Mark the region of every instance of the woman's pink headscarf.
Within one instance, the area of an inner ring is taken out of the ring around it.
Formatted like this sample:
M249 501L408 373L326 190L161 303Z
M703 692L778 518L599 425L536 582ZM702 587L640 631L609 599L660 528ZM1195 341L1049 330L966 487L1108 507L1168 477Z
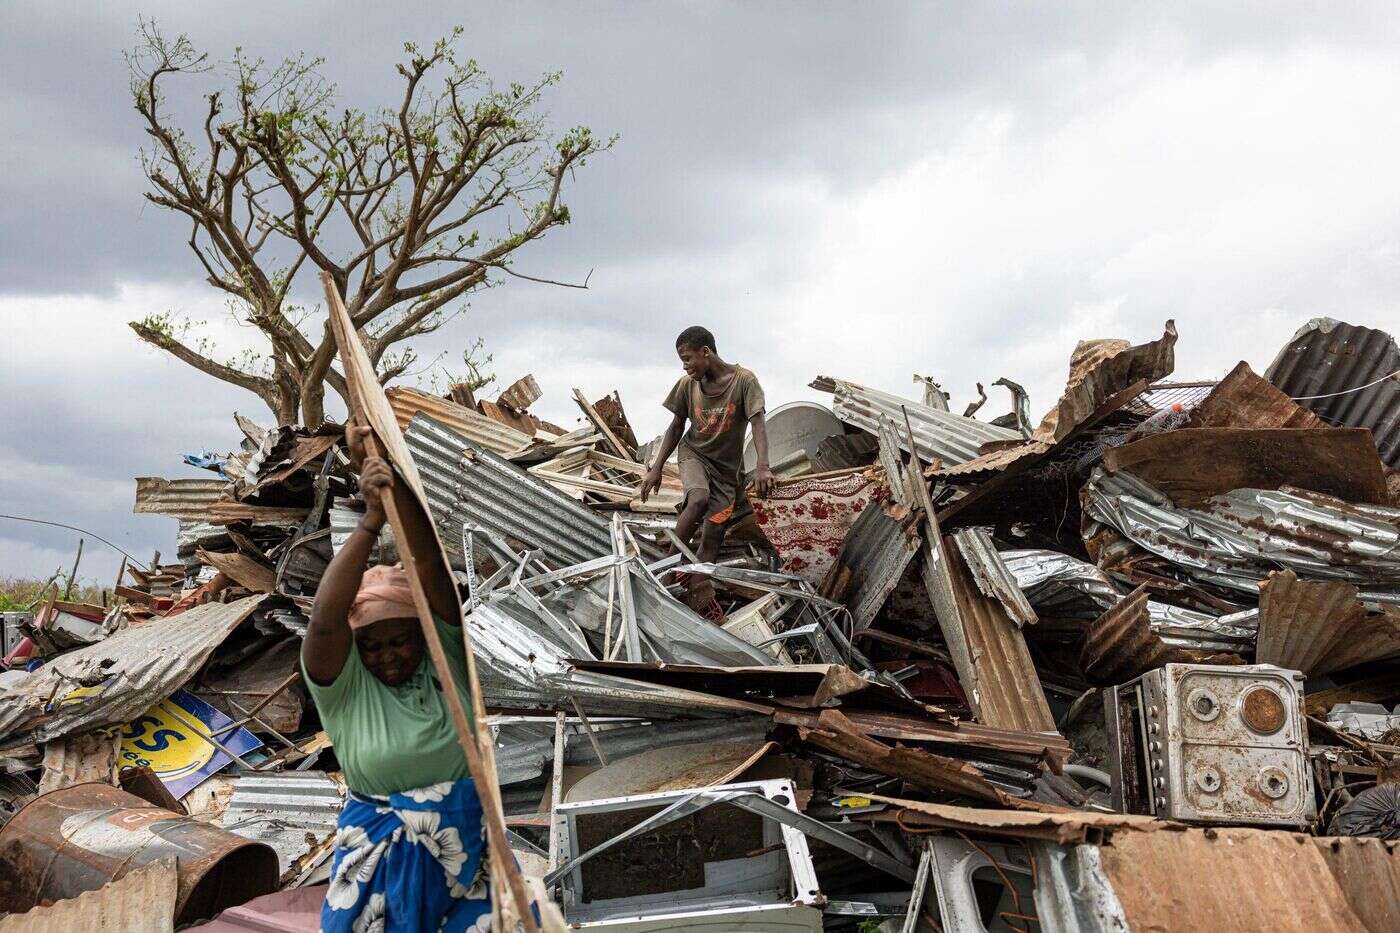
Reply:
M349 622L352 629L357 630L382 620L392 618L416 618L417 614L407 574L403 567L374 566L365 572L360 587L349 611Z

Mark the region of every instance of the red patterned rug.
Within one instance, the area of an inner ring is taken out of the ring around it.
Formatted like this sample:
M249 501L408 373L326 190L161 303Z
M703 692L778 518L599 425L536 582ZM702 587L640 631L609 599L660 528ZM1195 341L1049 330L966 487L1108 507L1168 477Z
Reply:
M776 549L785 571L802 576L818 587L838 555L842 542L855 519L872 499L877 485L860 472L827 477L801 478L776 488L766 500L753 499L757 522Z

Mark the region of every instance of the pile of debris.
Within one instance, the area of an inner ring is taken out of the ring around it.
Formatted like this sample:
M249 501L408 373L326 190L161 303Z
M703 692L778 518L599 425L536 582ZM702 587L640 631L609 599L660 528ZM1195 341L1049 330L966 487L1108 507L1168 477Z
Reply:
M1014 411L991 422L950 410L942 387L920 376L922 401L823 376L812 382L833 404L790 403L767 416L776 488L709 564L672 530L681 482L669 464L660 495L641 503L638 491L656 441L640 445L616 393L591 403L575 388L583 426L567 431L528 412L542 390L529 375L487 403L458 386L445 398L403 387L387 392L456 578L491 723L509 838L527 872L541 877L571 926L615 929L860 930L1400 929L1400 808L1400 442L1400 349L1379 331L1320 318L1302 328L1261 377L1242 362L1217 382L1173 383L1176 328L1145 344L1095 339L1075 348L1063 396L1036 425L1023 389L1007 379ZM298 674L297 657L319 578L363 511L340 427L263 429L240 417L241 450L185 458L218 474L213 480L137 479L136 510L179 518L178 564L127 565L107 607L47 600L32 617L8 619L0 698L0 841L1 910L82 921L132 897L172 922L314 930L345 783ZM696 575L714 580L726 618L717 626L686 607L685 584ZM398 559L387 528L374 560Z

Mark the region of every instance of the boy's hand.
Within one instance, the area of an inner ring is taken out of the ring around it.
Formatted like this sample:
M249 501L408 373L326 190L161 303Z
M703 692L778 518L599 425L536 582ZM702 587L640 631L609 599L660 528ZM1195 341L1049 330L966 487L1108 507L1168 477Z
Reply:
M655 466L647 471L642 483L640 491L640 500L645 503L653 491L659 491L662 480L661 470Z
M382 527L386 519L384 504L384 497L388 495L393 482L392 470L384 459L377 457L366 457L363 462L360 475L360 490L366 504L366 511L361 523L376 532Z
M754 484L757 497L766 498L773 490L775 483L774 476L769 466L759 465L754 472Z

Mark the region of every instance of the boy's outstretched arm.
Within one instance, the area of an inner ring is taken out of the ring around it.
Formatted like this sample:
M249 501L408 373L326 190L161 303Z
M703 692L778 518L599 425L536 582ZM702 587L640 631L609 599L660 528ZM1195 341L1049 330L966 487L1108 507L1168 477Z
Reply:
M754 476L755 493L762 499L770 494L775 483L775 479L770 467L768 440L766 433L765 411L759 411L750 420L757 460Z
M662 468L678 445L685 429L686 417L682 414L673 414L673 419L664 436L658 453L644 478L640 492L640 501L645 502L653 491L659 490L662 480Z

